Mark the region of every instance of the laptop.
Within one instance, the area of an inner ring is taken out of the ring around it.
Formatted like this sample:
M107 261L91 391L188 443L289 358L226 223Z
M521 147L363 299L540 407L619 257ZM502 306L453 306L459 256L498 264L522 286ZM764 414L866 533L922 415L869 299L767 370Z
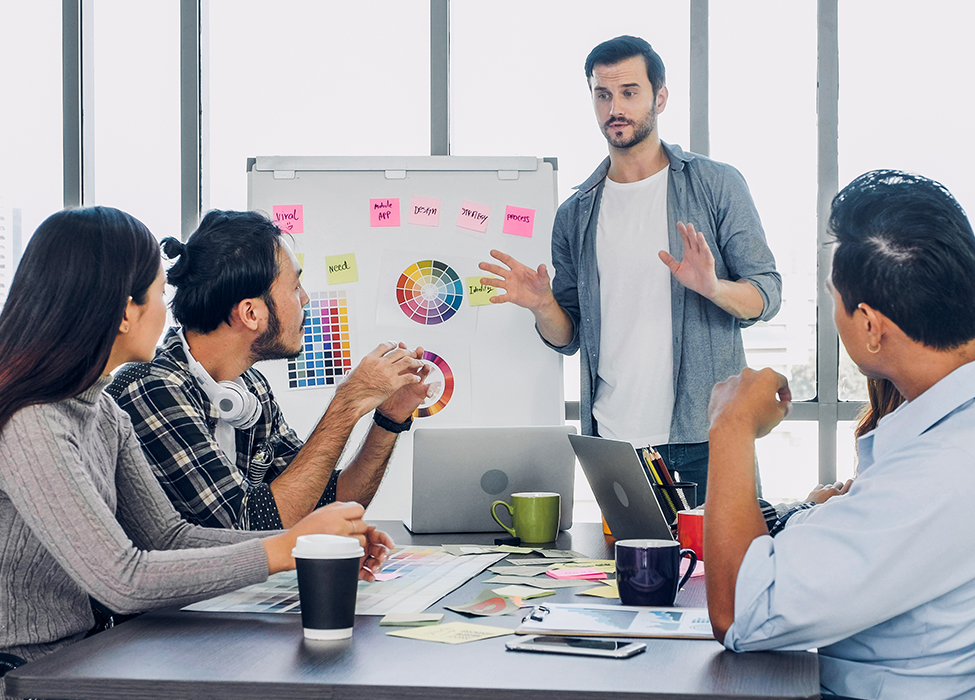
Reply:
M539 426L535 427L464 427L415 429L413 439L413 484L411 516L403 522L411 532L422 533L505 532L491 517L491 504L497 500L510 501L510 494L525 491L544 491L560 493L561 499L560 530L572 526L575 456L565 436L576 432L573 426ZM503 519L508 514L502 507L499 511Z
M592 436L569 435L569 440L588 480L601 511L615 539L674 539L669 525L661 509L642 463L631 443Z

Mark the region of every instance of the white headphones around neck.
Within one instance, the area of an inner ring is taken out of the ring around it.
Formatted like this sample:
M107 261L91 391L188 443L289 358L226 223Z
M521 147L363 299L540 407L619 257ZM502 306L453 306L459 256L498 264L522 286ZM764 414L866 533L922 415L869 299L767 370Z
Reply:
M191 374L198 380L209 399L217 408L221 419L238 429L247 429L253 426L260 417L262 409L258 398L243 386L234 381L226 381L216 382L205 369L192 355L182 328L178 332Z

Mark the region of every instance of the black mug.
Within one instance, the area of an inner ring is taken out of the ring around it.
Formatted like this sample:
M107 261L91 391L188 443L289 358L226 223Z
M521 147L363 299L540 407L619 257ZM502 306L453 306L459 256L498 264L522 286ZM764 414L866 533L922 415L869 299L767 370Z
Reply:
M670 607L674 605L677 592L687 581L693 573L697 562L697 556L692 549L681 549L678 542L671 540L631 539L616 541L615 546L615 555L617 582L621 604L631 606ZM691 564L683 577L679 577L680 561L683 556L691 557Z

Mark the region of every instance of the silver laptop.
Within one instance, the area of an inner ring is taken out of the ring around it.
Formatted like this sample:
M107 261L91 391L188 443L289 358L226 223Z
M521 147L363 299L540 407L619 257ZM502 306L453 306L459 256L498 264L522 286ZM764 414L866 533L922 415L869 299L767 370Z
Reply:
M546 491L559 493L561 497L560 529L568 529L572 524L575 458L566 436L577 431L571 426L542 426L538 427L468 427L415 429L413 440L413 484L411 517L403 522L413 533L504 532L491 516L491 504L496 500L510 501L510 494L523 491ZM507 522L505 509L499 507L499 514Z
M671 529L661 509L640 459L631 443L590 436L569 435L569 440L581 464L602 513L616 539L673 539Z

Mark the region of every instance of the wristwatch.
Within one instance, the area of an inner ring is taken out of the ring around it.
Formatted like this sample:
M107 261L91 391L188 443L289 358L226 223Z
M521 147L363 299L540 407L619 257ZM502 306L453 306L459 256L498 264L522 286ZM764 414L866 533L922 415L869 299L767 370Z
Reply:
M382 414L376 409L373 415L374 422L381 428L389 432L398 434L410 430L413 422L412 415L408 417L406 421L399 423L393 421Z

